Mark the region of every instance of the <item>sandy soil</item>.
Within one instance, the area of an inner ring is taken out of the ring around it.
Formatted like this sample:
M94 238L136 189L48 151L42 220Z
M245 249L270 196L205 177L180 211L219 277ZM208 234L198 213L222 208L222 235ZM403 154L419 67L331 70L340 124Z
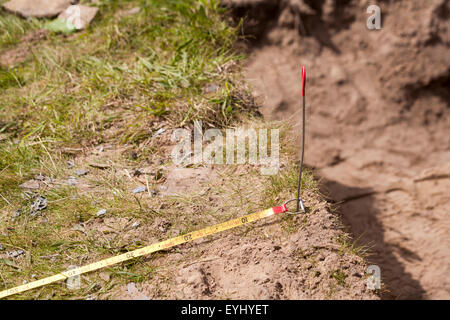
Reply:
M383 280L389 289L384 298L450 298L450 280L446 273L450 270L450 224L449 220L450 186L450 36L449 1L378 1L382 14L382 29L371 31L366 28L368 1L336 1L277 1L263 0L245 1L226 1L235 17L245 17L243 31L247 37L246 48L251 55L246 65L246 75L263 105L262 112L269 119L291 119L300 125L300 68L303 63L307 68L307 130L306 163L317 170L331 199L339 203L343 219L356 238L374 250L370 262L380 266Z
M288 217L276 216L263 220L248 226L229 231L177 247L152 259L152 264L156 271L150 280L138 284L130 283L117 288L100 298L129 299L139 300L146 299L380 299L377 295L366 287L367 277L365 273L368 266L364 258L352 250L348 236L342 229L338 216L330 210L329 203L319 198L316 192L308 191L303 194L313 211L306 216L301 215ZM211 168L185 168L168 177L165 184L167 191L173 194L196 190L200 191L209 185L230 185L228 178L237 172L223 171L207 184L197 181L196 186L189 180L182 177L211 175ZM165 238L173 231L169 226L160 234ZM258 185L257 181L249 176L246 181L252 181L252 185ZM142 230L142 237L146 238L146 231ZM220 221L226 221L224 216ZM158 227L154 225L148 228Z

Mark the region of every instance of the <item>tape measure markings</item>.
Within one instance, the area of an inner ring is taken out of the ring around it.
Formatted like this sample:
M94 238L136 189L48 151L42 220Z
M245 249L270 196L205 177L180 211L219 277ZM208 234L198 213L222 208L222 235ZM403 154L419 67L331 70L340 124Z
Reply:
M286 205L282 205L251 214L238 218L233 219L222 223L173 238L122 254L96 262L74 269L62 272L58 274L9 289L0 292L0 299L50 284L76 276L104 268L110 266L158 251L195 240L203 237L224 231L274 215L288 211Z

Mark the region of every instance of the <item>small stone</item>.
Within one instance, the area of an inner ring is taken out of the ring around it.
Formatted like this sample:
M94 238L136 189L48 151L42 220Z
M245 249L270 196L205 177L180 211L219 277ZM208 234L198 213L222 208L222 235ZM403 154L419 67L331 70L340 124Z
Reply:
M78 176L82 176L86 175L91 171L87 169L78 169L80 170L75 170L74 174L75 173Z
M6 253L7 257L11 258L15 258L25 253L24 252L23 250L17 250L15 251L8 252Z
M75 1L72 0L12 0L3 4L3 8L8 11L25 17L46 18L54 17L65 10L69 6Z
M70 176L68 180L68 184L71 185L76 185L77 183L77 179L75 178L76 177Z
M84 233L85 232L85 228L80 224L76 224L72 226L71 230L75 231L79 231Z
M127 11L126 14L127 15L132 15L137 14L140 10L140 8L138 7L134 7L136 8L133 8Z
M33 216L37 215L39 211L41 211L47 208L48 201L45 197L39 196L38 196L31 206L31 210L30 215Z
M66 162L68 170L69 169L70 169L74 167L75 165L75 163L74 162L69 160L69 161Z
M216 92L219 88L218 86L214 84L212 84L208 85L205 89L205 92L208 93Z
M106 169L110 167L110 165L106 164L96 163L92 163L90 164L89 165L89 166L100 169Z
M153 138L154 138L161 134L165 132L167 130L164 128L160 128L160 130L159 128L153 136Z
M137 290L136 285L134 282L131 282L127 284L127 288L129 292L132 291Z
M39 189L40 187L39 181L32 179L18 186L21 188L28 189Z
M139 227L140 225L140 223L138 222L134 222L131 227L135 229Z
M134 191L131 191L135 194L145 192L147 190L146 186L141 186L139 187L138 187L132 190Z
M34 179L40 181L44 181L45 180L45 176L44 176L40 174L39 175L35 175Z
M2 244L0 244L0 251L3 251L4 249Z
M97 217L100 217L106 214L107 210L106 212L106 209L100 209L97 213Z

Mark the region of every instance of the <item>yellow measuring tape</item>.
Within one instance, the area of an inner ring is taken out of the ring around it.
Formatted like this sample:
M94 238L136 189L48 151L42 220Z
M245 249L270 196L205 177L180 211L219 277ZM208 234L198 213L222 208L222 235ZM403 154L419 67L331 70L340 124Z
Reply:
M16 294L47 285L59 281L107 267L161 250L165 249L201 238L259 220L260 219L287 211L285 203L284 205L275 207L251 214L209 227L183 235L157 243L132 251L78 268L66 271L52 276L13 288L5 290L0 292L0 299Z

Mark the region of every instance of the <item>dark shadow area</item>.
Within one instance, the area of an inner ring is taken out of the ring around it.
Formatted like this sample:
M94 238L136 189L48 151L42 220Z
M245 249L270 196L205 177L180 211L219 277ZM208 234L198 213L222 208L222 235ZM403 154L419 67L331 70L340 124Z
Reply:
M249 43L256 47L262 40L267 32L276 25L277 19L280 13L280 0L268 0L266 1L244 1L240 2L224 1L222 2L222 6L226 8L230 17L235 25L240 24L240 35Z
M386 243L384 239L385 232L385 228L377 217L380 213L375 203L375 192L367 188L358 188L347 186L331 180L321 179L321 186L322 192L327 196L329 201L335 204L341 217L343 222L352 234L358 246L364 246L369 248L369 252L368 263L378 265L381 269L381 276L384 287L381 294L382 299L422 299L426 298L426 293L418 281L412 278L411 274L407 273L401 262L396 258L396 254L401 256L406 260L412 261L421 259L416 254L397 244Z
M305 27L306 35L315 38L321 46L325 47L331 50L336 54L340 54L341 52L339 48L335 45L331 39L331 35L329 31L329 27L319 18L315 15L304 15L302 19L304 22Z
M413 104L415 100L422 96L437 96L445 103L447 108L450 108L450 66L447 71L447 72L433 79L428 83L424 84L420 82L414 84L406 85L404 89L404 94L406 98L406 106L409 107Z
M223 3L235 25L241 24L241 28L240 33L251 49L267 45L267 40L265 36L273 29L280 27L297 30L301 37L308 37L315 38L320 45L330 49L336 54L340 54L340 49L331 41L332 36L330 30L336 31L348 27L354 20L354 16L349 16L345 10L341 9L332 12L329 21L322 20L322 5L324 1L312 1L309 5L313 12L305 12L295 4L295 2L276 0L262 0L258 1L226 2ZM294 19L289 23L280 23L279 17L287 11ZM339 2L347 3L349 0L340 0ZM337 8L344 8L344 5Z

